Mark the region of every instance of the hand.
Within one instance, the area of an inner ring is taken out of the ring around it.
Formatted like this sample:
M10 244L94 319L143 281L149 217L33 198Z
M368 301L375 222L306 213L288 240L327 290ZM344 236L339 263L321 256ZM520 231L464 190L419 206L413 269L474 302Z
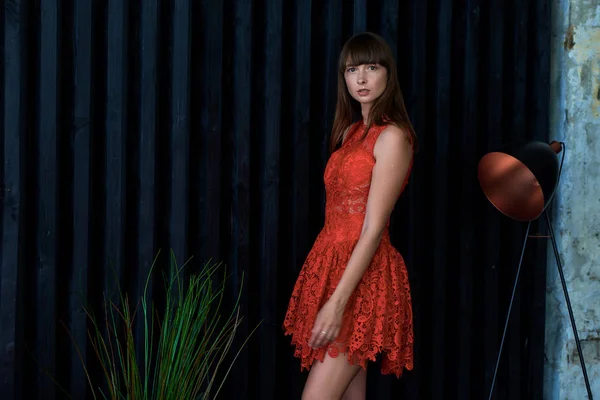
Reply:
M339 333L342 321L343 312L343 308L330 300L326 302L317 315L312 331L311 337L308 343L310 347L314 349L319 348L332 341L336 338Z

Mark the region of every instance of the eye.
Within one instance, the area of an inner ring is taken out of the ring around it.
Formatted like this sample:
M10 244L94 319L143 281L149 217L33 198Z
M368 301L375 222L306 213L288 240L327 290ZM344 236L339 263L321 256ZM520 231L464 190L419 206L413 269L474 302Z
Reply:
M351 73L355 71L355 68L353 67L351 67L347 69L347 72Z
M377 70L377 66L375 65L370 65L368 68L373 71Z

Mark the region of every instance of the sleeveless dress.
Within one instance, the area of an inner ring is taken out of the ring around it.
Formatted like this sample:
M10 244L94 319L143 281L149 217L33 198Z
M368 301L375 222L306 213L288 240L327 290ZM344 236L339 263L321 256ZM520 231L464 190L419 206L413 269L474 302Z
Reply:
M350 363L366 368L367 360L375 361L378 355L382 356L381 373L401 376L404 369L413 370L413 330L411 297L407 271L403 258L390 242L388 221L379 246L370 264L346 305L339 334L333 342L319 349L312 349L308 344L317 313L333 293L343 273L361 233L374 163L373 149L379 134L387 127L372 125L366 136L362 138L366 125L361 121L352 125L341 147L332 154L325 168L324 177L326 197L325 223L306 259L295 284L289 303L283 326L285 335L291 335L291 342L295 347L294 356L301 360L301 370L309 369L315 360L323 361L327 352L332 358L345 353ZM412 166L412 160L402 190L406 187Z

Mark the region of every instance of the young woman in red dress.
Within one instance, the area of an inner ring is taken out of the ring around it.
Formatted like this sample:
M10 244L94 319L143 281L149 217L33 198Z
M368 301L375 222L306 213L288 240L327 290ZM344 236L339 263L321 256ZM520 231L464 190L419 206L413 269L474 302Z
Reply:
M301 360L301 369L311 369L303 393L302 399L366 399L366 362L382 357L382 373L400 376L404 369L413 369L413 331L410 287L404 259L391 244L388 230L390 215L398 198L405 188L411 171L416 144L416 136L406 111L397 75L397 68L390 48L380 36L370 33L362 33L351 38L342 49L339 62L337 105L331 140L331 155L324 173L326 196L325 223L304 263L292 293L284 323L284 333L291 335L296 357ZM361 115L358 121L353 122L353 115Z

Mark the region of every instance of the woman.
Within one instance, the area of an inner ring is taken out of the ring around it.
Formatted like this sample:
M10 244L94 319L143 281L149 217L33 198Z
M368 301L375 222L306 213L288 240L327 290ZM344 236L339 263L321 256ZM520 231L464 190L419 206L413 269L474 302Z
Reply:
M366 362L382 355L382 373L400 376L403 370L413 368L413 337L411 299L407 271L402 257L390 242L388 227L390 214L410 175L416 143L416 137L405 108L397 76L397 70L390 48L380 36L370 33L362 33L351 38L342 49L339 62L337 105L331 140L331 156L325 169L326 207L325 223L304 264L292 293L284 324L285 333L292 336L296 356L301 359L301 369L311 369L302 395L305 399L364 399L366 395ZM353 114L362 115L356 123L352 122Z

